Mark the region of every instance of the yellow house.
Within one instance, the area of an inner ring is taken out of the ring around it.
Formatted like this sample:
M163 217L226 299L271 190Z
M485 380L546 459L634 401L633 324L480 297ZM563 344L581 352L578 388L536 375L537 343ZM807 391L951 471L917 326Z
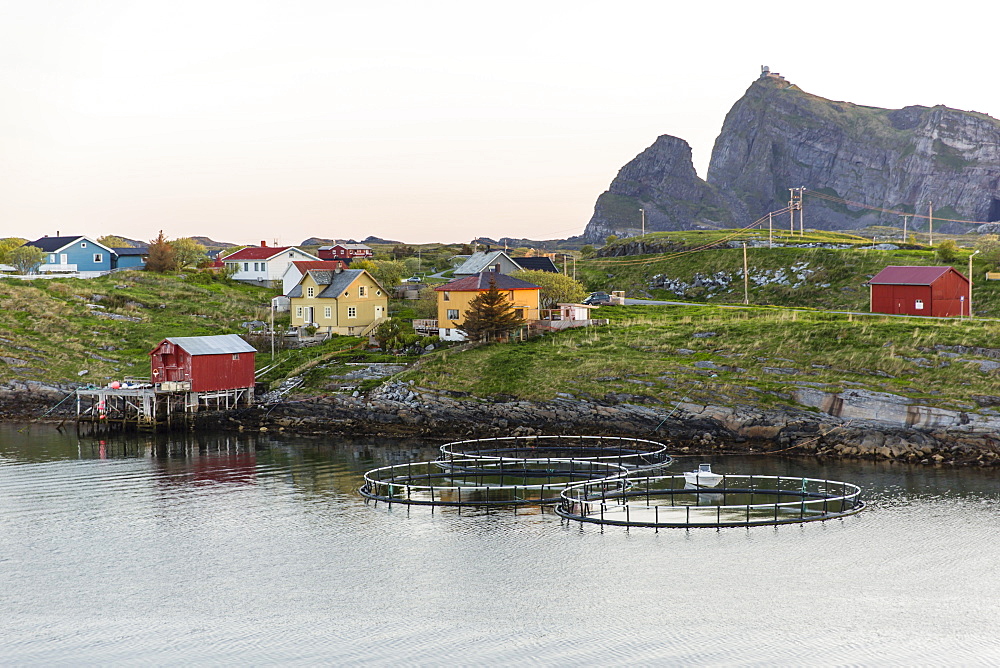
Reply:
M338 270L309 270L288 294L291 311L291 325L300 327L312 325L319 331L347 335L365 335L388 314L388 295L382 286L364 269L342 269Z
M438 310L438 330L440 339L451 341L463 341L467 339L461 327L470 303L474 298L490 289L491 278L495 283L497 288L511 302L516 313L526 321L539 319L541 287L525 281L492 271L487 271L454 280L444 285L436 287Z

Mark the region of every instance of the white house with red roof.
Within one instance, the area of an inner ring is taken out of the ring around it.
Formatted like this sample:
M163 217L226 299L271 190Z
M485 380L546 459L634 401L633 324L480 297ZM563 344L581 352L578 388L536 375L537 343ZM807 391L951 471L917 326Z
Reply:
M329 271L334 271L347 269L347 263L342 260L331 260L333 261L321 260L316 261L308 260L306 261L293 261L288 266L282 277L282 294L287 296L292 289L299 284L303 276L310 270Z
M291 263L297 261L320 261L318 258L296 247L268 247L263 240L260 246L253 246L244 248L223 258L227 271L231 272L232 279L275 287L282 285L283 276Z

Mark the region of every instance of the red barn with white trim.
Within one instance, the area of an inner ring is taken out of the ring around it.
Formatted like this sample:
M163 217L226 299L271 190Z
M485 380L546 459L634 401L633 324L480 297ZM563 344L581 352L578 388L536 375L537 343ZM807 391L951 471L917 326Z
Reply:
M150 352L151 362L151 378L154 383L173 382L190 382L190 392L208 392L248 388L253 388L255 383L255 359L256 349L236 334L223 335L194 337L171 337L164 340Z
M946 317L969 316L969 279L950 266L888 266L869 281L871 293L871 312L878 313Z

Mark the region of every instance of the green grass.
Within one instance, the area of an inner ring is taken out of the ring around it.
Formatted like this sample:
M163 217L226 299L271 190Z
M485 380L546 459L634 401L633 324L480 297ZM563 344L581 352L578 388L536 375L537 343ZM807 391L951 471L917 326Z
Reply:
M0 357L0 382L15 380L36 380L48 382L102 382L127 376L149 377L149 351L165 337L247 333L239 324L247 320L269 320L269 299L278 292L194 273L178 276L166 276L137 271L119 273L94 279L62 278L30 281L0 280ZM110 319L107 314L135 318L136 322ZM88 302L105 308L88 308Z
M1000 323L842 315L754 308L734 310L711 307L635 307L602 307L600 315L612 319L611 326L567 331L516 344L491 344L460 353L444 351L425 359L418 369L406 372L400 377L425 387L532 400L551 400L559 393L569 393L579 398L601 399L610 393L629 395L631 401L667 406L682 398L692 402L769 405L795 403L791 392L809 382L831 393L857 387L907 396L926 405L966 410L974 406L972 394L988 395L996 392L996 374L980 372L978 365L938 355L935 345L992 347L1000 330ZM694 362L711 362L717 368L697 368ZM906 358L927 360L928 368ZM697 338L698 332L714 332L714 336ZM795 370L787 376L775 369ZM961 358L976 359L974 354L962 354Z

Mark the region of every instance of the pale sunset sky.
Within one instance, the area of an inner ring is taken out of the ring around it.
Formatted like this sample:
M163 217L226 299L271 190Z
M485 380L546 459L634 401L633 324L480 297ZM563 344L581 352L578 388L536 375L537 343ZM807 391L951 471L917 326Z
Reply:
M928 12L889 2L806 3L513 1L505 3L388 1L238 1L0 0L0 237L84 234L150 240L162 228L168 238L202 235L226 242L297 244L309 237L362 239L370 235L413 243L467 241L477 236L547 239L579 235L618 169L665 133L690 142L702 177L725 114L766 64L811 94L880 107L941 104L1000 116L1000 91L995 82L996 54L986 5L955 1Z

